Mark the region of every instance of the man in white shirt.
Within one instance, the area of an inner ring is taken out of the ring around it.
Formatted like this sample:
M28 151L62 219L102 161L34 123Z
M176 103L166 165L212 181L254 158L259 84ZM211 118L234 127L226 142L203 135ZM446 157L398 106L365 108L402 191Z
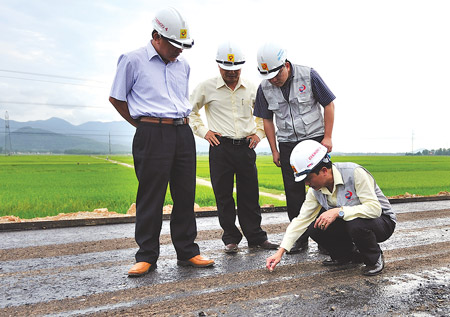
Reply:
M242 234L235 224L236 216L235 202L233 196L234 177L236 176L237 202L237 213L240 226L249 246L267 249L275 249L279 246L268 241L266 232L261 229L261 214L259 202L259 191L257 175L255 147L265 135L264 133L262 119L255 119L252 114L255 100L255 87L249 82L240 77L241 67L245 63L245 59L239 47L234 43L227 41L219 46L216 58L219 68L220 76L200 83L193 92L190 99L193 109L189 117L192 129L196 135L205 139L210 143L209 158L211 180L216 200L220 225L224 231L222 238L226 253L238 253L238 245L242 238ZM199 112L204 106L208 127L204 125Z
M393 233L396 223L396 218L388 200L384 195L371 174L361 166L354 163L340 163L332 164L327 153L327 148L316 141L308 140L298 144L292 152L290 162L294 172L295 181L304 181L310 187L299 215L293 219L287 229L279 250L276 254L268 258L266 262L267 267L271 272L280 261L283 254L291 249L295 242L306 230L311 238L321 245L330 253L331 259L323 261L324 265L331 266L362 262L366 264L361 273L369 276L381 273L384 267L384 259L382 251L378 243L387 240Z

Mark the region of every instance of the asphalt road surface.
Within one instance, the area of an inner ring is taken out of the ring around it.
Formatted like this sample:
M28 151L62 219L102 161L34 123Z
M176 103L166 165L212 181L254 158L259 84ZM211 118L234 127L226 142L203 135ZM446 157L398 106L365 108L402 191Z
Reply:
M127 278L126 273L133 264L136 250L133 224L124 224L24 231L0 232L0 316L29 316L36 315L59 316L97 315L102 316L355 316L367 315L386 316L450 316L450 200L432 202L394 204L394 209L398 214L399 223L393 236L381 245L385 255L386 267L382 274L374 277L361 276L359 266L331 269L320 264L327 257L319 254L315 243L310 240L309 250L301 254L285 256L274 272L270 273L265 268L265 259L274 252L248 249L245 239L241 242L239 252L235 255L224 254L220 228L216 217L197 218L198 232L197 241L204 255L217 261L215 267L199 269L177 266L175 253L170 240L168 221L164 221L161 239L161 254L156 271L140 278ZM263 226L272 241L280 242L288 222L287 214L279 213L263 214Z

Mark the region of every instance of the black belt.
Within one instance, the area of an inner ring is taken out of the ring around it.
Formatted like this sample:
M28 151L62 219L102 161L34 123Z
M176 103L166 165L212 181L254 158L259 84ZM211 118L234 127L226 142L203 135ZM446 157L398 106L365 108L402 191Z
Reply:
M242 145L249 145L249 139L245 138L239 139L235 139L224 137L219 137L219 140L220 142L229 143L233 145L241 146Z

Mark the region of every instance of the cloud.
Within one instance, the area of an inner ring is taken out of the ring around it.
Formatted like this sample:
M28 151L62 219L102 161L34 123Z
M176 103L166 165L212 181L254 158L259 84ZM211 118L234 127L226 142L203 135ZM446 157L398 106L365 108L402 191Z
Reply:
M259 84L256 68L256 50L265 40L276 40L286 46L290 60L316 69L337 97L334 142L336 151L409 151L413 145L421 148L450 147L450 142L446 135L448 107L446 97L450 67L450 49L446 40L450 26L444 0L426 2L414 0L381 1L332 0L312 1L241 1L233 8L220 1L195 0L191 1L168 0L164 5L176 6L188 20L195 43L193 49L182 52L191 64L191 90L201 81L219 74L214 60L218 44L228 38L240 42L248 60L241 75ZM107 1L3 0L0 4L0 116L7 109L12 120L24 121L58 116L75 124L97 120L106 121L122 119L108 102L109 88L113 79L118 57L123 53L145 45L149 42L152 27L151 21L156 11L161 8L160 3L141 0L129 1ZM6 70L57 75L82 79L78 80L2 72ZM80 105L80 107L66 107L44 106L37 103ZM31 102L26 105L8 102Z

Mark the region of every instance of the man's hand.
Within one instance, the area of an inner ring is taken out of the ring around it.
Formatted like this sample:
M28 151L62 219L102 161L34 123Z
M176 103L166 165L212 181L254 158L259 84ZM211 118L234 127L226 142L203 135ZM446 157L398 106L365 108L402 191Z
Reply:
M267 258L266 262L266 266L269 271L271 272L275 269L276 265L280 262L282 257L286 250L284 248L280 248L276 253L268 258Z
M330 138L324 137L321 143L321 144L327 148L327 151L328 153L332 151L332 147L333 147L332 143L332 139Z
M340 208L333 208L322 213L316 220L314 226L314 228L319 228L322 230L326 230L336 219L338 217Z
M209 142L211 146L216 146L220 144L220 143L216 136L221 136L221 134L219 133L214 132L210 130L206 133L206 134L204 138Z
M280 153L277 151L273 151L275 152L272 152L273 159L273 163L278 167L281 167L280 157Z
M257 144L260 142L260 138L255 134L251 135L246 138L249 140L249 148L253 149L256 148Z

